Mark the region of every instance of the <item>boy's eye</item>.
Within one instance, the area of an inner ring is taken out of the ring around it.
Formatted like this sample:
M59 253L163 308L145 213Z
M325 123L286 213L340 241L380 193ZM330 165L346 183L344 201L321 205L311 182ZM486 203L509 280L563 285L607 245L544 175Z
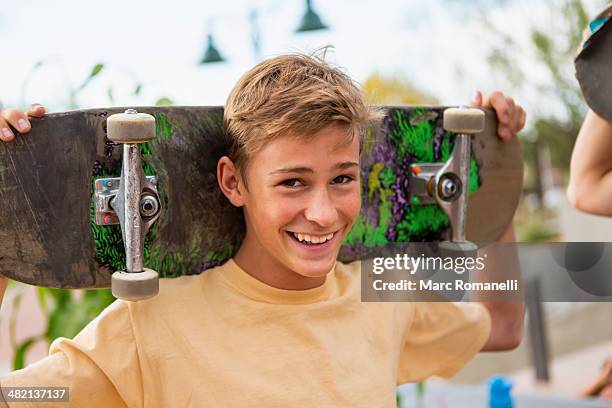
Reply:
M281 182L280 184L284 186L291 187L298 187L302 185L303 185L299 179L295 179L295 178L293 179L288 179Z
M334 177L333 183L336 184L345 184L355 179L353 177L346 175L341 175L335 178Z

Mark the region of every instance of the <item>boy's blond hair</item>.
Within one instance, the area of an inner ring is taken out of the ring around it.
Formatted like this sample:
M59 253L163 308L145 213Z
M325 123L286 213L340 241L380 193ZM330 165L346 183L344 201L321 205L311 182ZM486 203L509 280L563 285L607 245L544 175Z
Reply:
M302 137L311 137L330 125L339 125L347 129L347 142L351 142L356 135L361 139L368 122L379 117L378 111L368 106L361 91L348 75L325 61L324 56L299 54L290 54L275 57L261 62L242 76L232 90L227 100L224 112L224 121L229 144L229 156L239 170L245 183L247 162L250 156L276 137L287 135Z

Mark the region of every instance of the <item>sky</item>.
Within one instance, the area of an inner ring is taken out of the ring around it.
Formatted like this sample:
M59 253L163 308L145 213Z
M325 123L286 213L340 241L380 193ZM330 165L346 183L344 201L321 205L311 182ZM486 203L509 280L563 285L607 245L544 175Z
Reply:
M104 71L77 97L81 107L96 107L114 105L152 105L159 97L169 97L176 105L222 105L233 85L243 73L256 63L252 45L248 15L250 10L258 10L262 58L297 51L308 51L327 45L334 45L330 60L343 68L359 83L375 72L400 76L447 105L467 104L476 88L486 91L499 89L513 96L529 109L542 109L535 90L513 89L498 75L492 74L485 63L491 36L482 25L482 16L473 4L489 3L485 17L495 25L510 31L517 42L528 42L528 24L548 19L546 4L557 0L527 1L461 0L313 0L313 6L330 30L301 34L294 32L305 9L304 0L209 0L139 1L107 0L101 3L79 0L22 0L0 10L0 40L4 57L0 63L0 100L6 106L34 102L44 103L51 111L66 110L69 88L75 89L87 76L96 63L105 63ZM207 32L212 32L217 46L228 62L200 66ZM529 57L521 56L517 64L530 64ZM139 96L132 95L139 82L143 87ZM529 72L535 78L546 75L534 69ZM37 61L45 61L41 67L32 71ZM554 109L554 103L546 103L547 109ZM112 87L113 101L107 95Z

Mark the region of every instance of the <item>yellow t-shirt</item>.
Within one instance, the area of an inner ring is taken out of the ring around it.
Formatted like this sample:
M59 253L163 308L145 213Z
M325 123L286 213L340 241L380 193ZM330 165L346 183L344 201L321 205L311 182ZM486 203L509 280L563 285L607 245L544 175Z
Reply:
M360 263L337 264L322 286L303 291L284 290L271 287L250 276L231 261L200 275L160 280L160 294L154 298L134 303L117 300L84 328L73 340L60 338L52 343L49 356L0 380L3 386L69 386L69 403L45 404L50 407L238 407L395 407L396 384L424 379L432 375L451 376L478 352L488 338L490 323L488 312L480 304L428 303L361 303L360 298ZM24 408L32 405L20 403L11 406Z

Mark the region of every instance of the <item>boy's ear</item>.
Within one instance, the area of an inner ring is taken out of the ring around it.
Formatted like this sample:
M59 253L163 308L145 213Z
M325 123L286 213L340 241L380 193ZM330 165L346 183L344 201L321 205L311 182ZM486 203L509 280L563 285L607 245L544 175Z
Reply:
M230 158L226 156L222 156L217 163L217 175L218 183L223 193L234 206L241 207L244 205L244 199L242 187L242 183L239 172Z

